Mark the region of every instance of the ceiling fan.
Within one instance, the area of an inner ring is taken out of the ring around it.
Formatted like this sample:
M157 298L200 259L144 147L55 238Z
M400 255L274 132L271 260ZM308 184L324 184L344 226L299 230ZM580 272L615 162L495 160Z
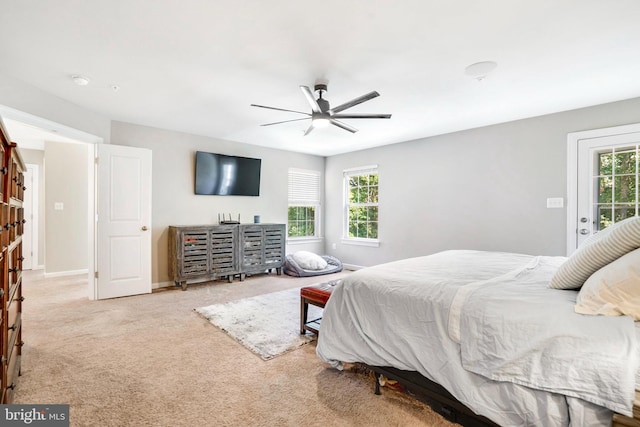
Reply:
M315 127L324 127L331 124L353 133L357 132L357 129L337 119L359 119L368 118L389 119L392 114L370 114L362 113L340 114L340 112L379 96L380 95L377 91L373 91L331 109L329 102L323 98L323 93L327 91L327 84L319 83L314 85L314 91L320 93L316 100L313 94L309 87L301 85L300 87L311 107L311 113L267 106L255 104L251 104L251 106L281 111L291 112L305 115L307 117L296 119L287 120L264 124L260 126L269 126L284 123L311 119L311 124L304 134L306 137Z

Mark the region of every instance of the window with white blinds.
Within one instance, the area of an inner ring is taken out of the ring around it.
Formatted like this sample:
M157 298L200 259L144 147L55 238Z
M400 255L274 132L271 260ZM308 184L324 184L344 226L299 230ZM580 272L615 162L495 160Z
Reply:
M319 236L321 187L320 185L321 173L318 171L290 168L288 174L288 238L310 238Z

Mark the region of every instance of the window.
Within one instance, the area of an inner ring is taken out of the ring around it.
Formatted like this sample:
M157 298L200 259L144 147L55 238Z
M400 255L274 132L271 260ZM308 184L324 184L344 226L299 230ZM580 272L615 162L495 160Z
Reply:
M320 236L320 231L319 227L320 221L320 172L316 171L290 168L288 178L288 197L289 201L288 212L288 238L316 238Z
M597 158L595 163L597 167L594 177L595 198L594 196L595 230L601 230L624 219L638 215L638 159L639 145L630 146L614 147L596 153Z
M371 243L377 244L378 240L378 220L379 198L379 183L377 166L369 166L344 171L345 195L345 224L344 235L347 242L359 242L364 244Z

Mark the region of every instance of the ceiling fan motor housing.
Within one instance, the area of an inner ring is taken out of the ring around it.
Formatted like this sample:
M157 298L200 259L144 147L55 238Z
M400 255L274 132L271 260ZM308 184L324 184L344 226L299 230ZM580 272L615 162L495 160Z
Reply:
M316 83L314 87L314 91L325 91L325 93L328 89L328 88L327 84L321 83Z
M319 107L322 113L322 115L325 115L330 109L330 105L328 101L322 97L324 92L328 91L327 90L327 85L325 84L317 83L314 87L314 91L319 92L319 96L317 100L316 99L318 106Z

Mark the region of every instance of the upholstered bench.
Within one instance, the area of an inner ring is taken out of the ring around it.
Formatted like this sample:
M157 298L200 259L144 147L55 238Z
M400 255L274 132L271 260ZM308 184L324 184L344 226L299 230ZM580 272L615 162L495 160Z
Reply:
M307 321L308 311L309 304L319 307L324 308L331 295L333 289L338 282L337 280L327 282L300 288L301 303L300 334L304 335L307 330L318 334L319 332L320 322L321 318L309 321Z

